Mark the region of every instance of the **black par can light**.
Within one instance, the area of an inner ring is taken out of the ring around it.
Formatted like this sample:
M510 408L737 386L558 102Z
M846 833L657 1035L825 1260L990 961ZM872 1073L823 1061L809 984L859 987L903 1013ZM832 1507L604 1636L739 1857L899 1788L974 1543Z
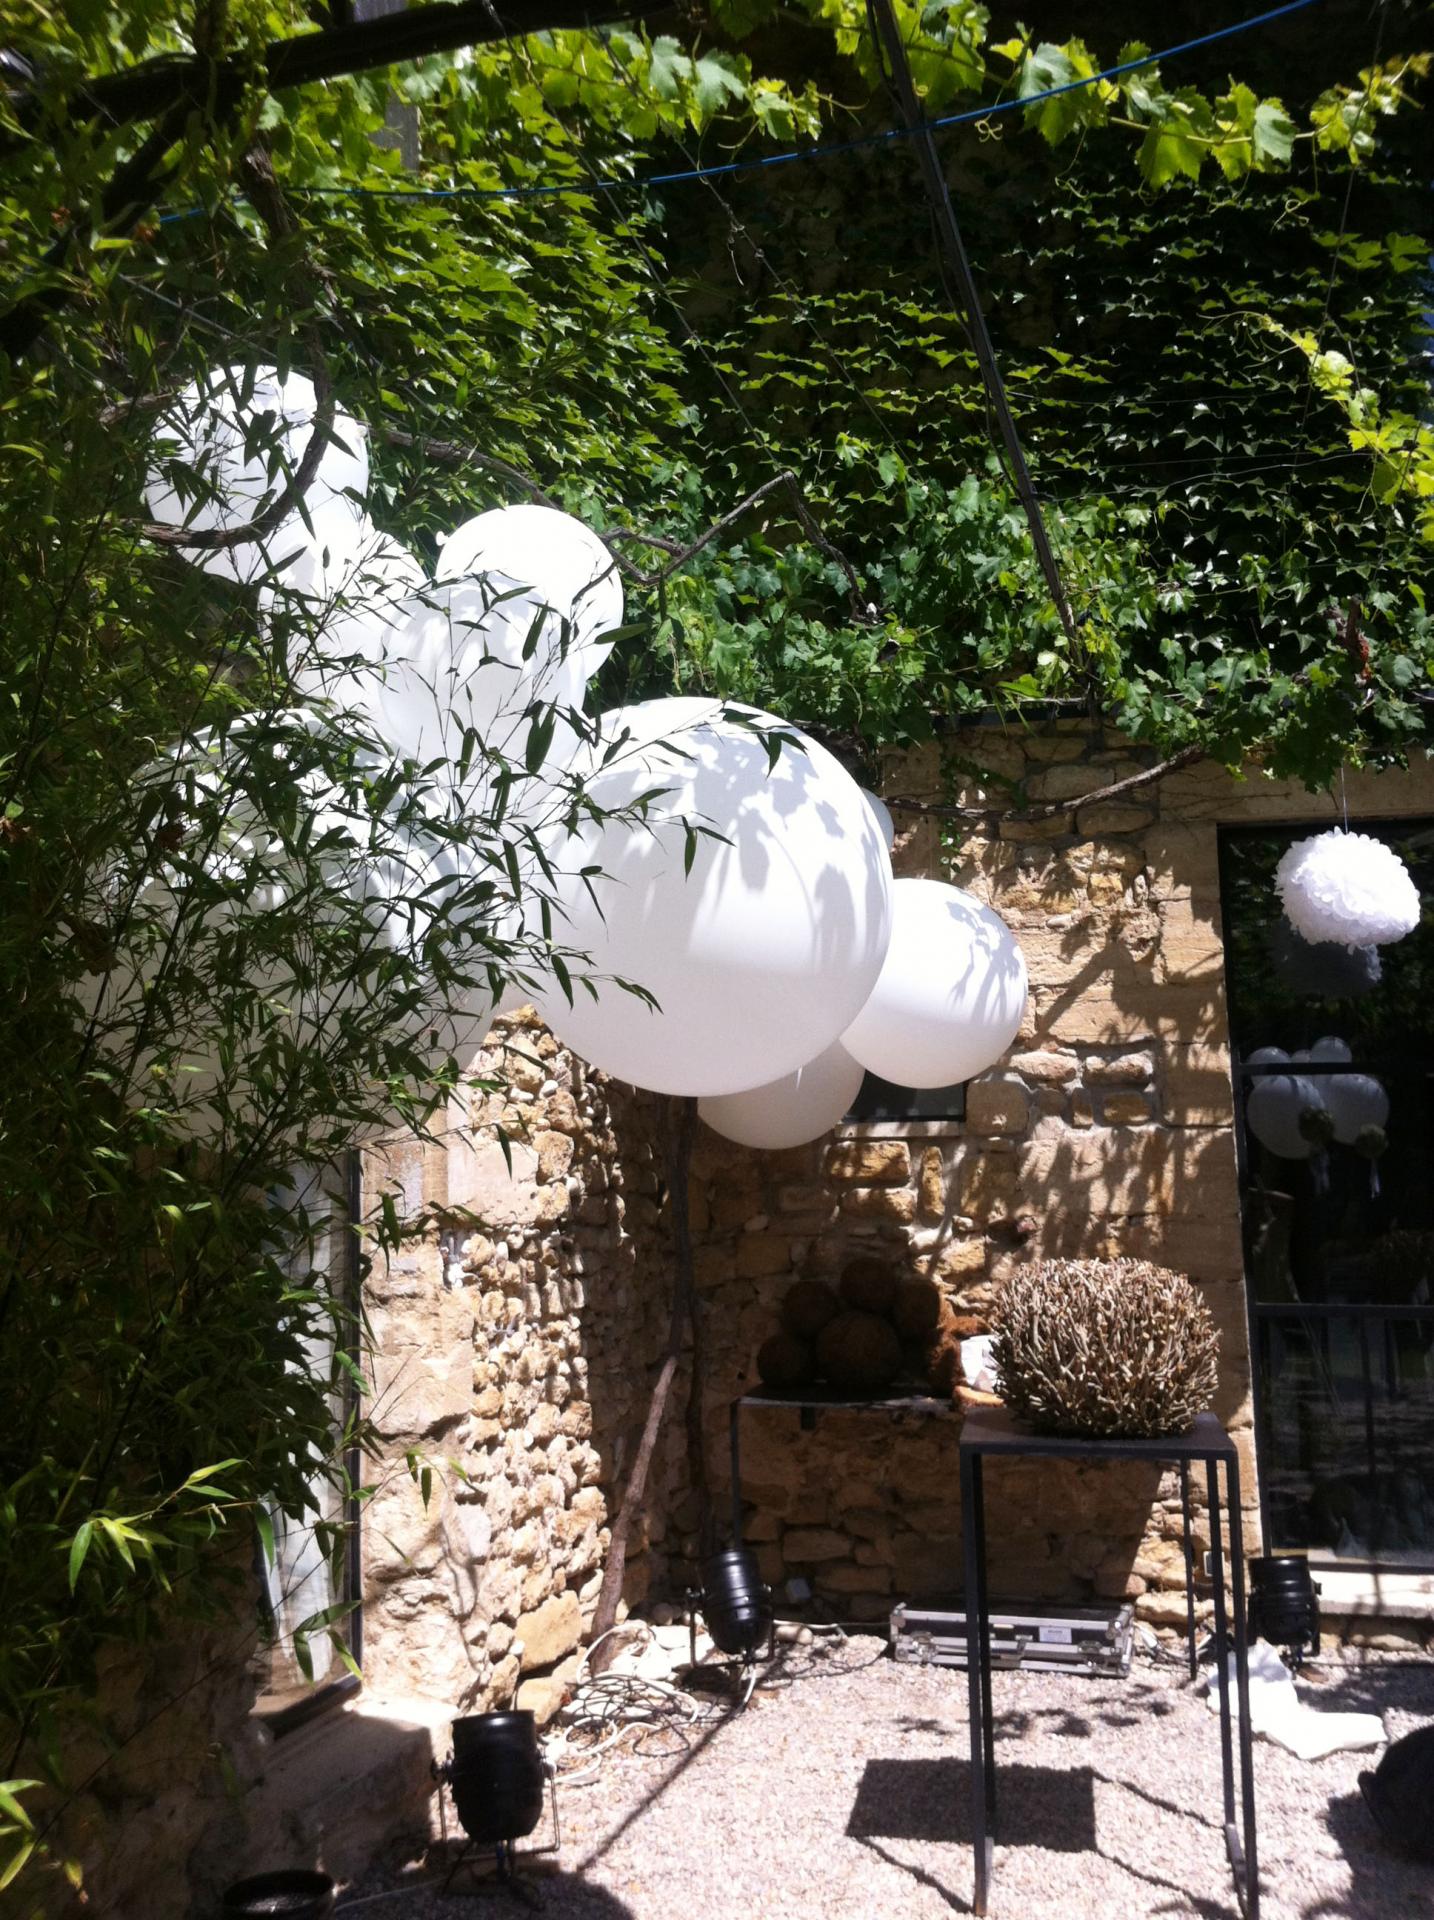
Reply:
M757 1651L765 1639L774 1652L775 1616L771 1591L761 1577L756 1555L750 1547L741 1545L712 1554L703 1566L703 1588L688 1592L691 1667L697 1668L696 1617L700 1609L715 1648L730 1659L738 1659L754 1678Z
M524 1855L554 1852L560 1842L555 1775L541 1754L533 1712L514 1709L458 1718L452 1724L453 1751L449 1761L434 1769L440 1795L446 1785L468 1843L449 1873L447 1885L472 1851L493 1853L500 1880L511 1885L517 1842L531 1836L542 1818L547 1783L551 1779L555 1839L547 1846L524 1849Z
M1297 1665L1306 1652L1318 1652L1320 1644L1318 1587L1313 1579L1307 1559L1302 1555L1275 1554L1251 1558L1249 1569L1248 1629L1250 1639L1260 1638L1290 1651Z
M221 1920L295 1920L330 1920L335 1913L336 1893L334 1881L325 1873L308 1869L280 1869L247 1878L229 1887L222 1897Z

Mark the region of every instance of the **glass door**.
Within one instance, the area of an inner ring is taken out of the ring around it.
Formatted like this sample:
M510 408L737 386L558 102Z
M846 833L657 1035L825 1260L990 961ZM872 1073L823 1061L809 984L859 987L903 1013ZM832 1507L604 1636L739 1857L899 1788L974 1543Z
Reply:
M1274 871L1288 844L1321 827L1230 830L1221 836L1221 875L1257 1428L1266 1542L1275 1550L1303 1550L1327 1565L1434 1571L1434 910L1434 822L1356 824L1391 845L1406 862L1426 903L1424 923L1403 942L1370 952L1307 944L1285 921L1274 886Z

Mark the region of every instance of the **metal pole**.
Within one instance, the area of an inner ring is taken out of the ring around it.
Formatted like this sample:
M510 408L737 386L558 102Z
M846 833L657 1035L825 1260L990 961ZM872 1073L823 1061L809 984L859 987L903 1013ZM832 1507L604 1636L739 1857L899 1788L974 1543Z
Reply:
M1036 553L1066 634L1075 643L1079 635L1009 405L931 127L917 95L907 53L890 0L867 0L869 18L885 52L901 111L915 147L943 246L955 275L974 352L999 425L1015 488L1029 525Z

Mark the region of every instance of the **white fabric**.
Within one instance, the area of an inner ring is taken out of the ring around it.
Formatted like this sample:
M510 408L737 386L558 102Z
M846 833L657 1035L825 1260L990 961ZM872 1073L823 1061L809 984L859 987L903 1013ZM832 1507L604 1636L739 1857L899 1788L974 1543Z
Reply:
M1253 1730L1306 1760L1316 1760L1340 1750L1362 1750L1380 1746L1386 1738L1383 1720L1375 1714L1318 1711L1301 1701L1296 1691L1295 1680L1275 1648L1259 1640L1247 1650L1251 1722ZM1219 1710L1219 1674L1213 1671L1206 1677L1207 1703L1214 1712ZM1233 1712L1236 1683L1236 1662L1233 1654L1227 1658Z

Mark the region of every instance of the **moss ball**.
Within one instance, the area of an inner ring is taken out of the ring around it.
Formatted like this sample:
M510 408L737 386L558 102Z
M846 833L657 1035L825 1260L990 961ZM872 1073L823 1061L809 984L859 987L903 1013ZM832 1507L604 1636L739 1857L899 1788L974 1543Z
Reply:
M898 1275L888 1262L873 1256L859 1256L848 1263L840 1276L840 1296L848 1307L861 1312L877 1315L890 1315L897 1299L899 1282Z
M813 1341L841 1310L841 1303L835 1291L827 1282L813 1279L803 1279L795 1282L788 1290L783 1300L780 1315L782 1330L801 1341Z
M851 1392L875 1392L890 1385L901 1371L901 1345L894 1328L886 1320L867 1312L850 1310L839 1313L822 1331L817 1340L817 1371L834 1387Z
M891 1315L898 1332L904 1339L926 1339L936 1331L941 1321L944 1302L940 1288L931 1279L908 1275L899 1282Z
M795 1388L809 1383L813 1377L814 1363L812 1351L808 1344L786 1332L779 1331L767 1339L758 1352L756 1362L758 1374L763 1384L774 1389Z

